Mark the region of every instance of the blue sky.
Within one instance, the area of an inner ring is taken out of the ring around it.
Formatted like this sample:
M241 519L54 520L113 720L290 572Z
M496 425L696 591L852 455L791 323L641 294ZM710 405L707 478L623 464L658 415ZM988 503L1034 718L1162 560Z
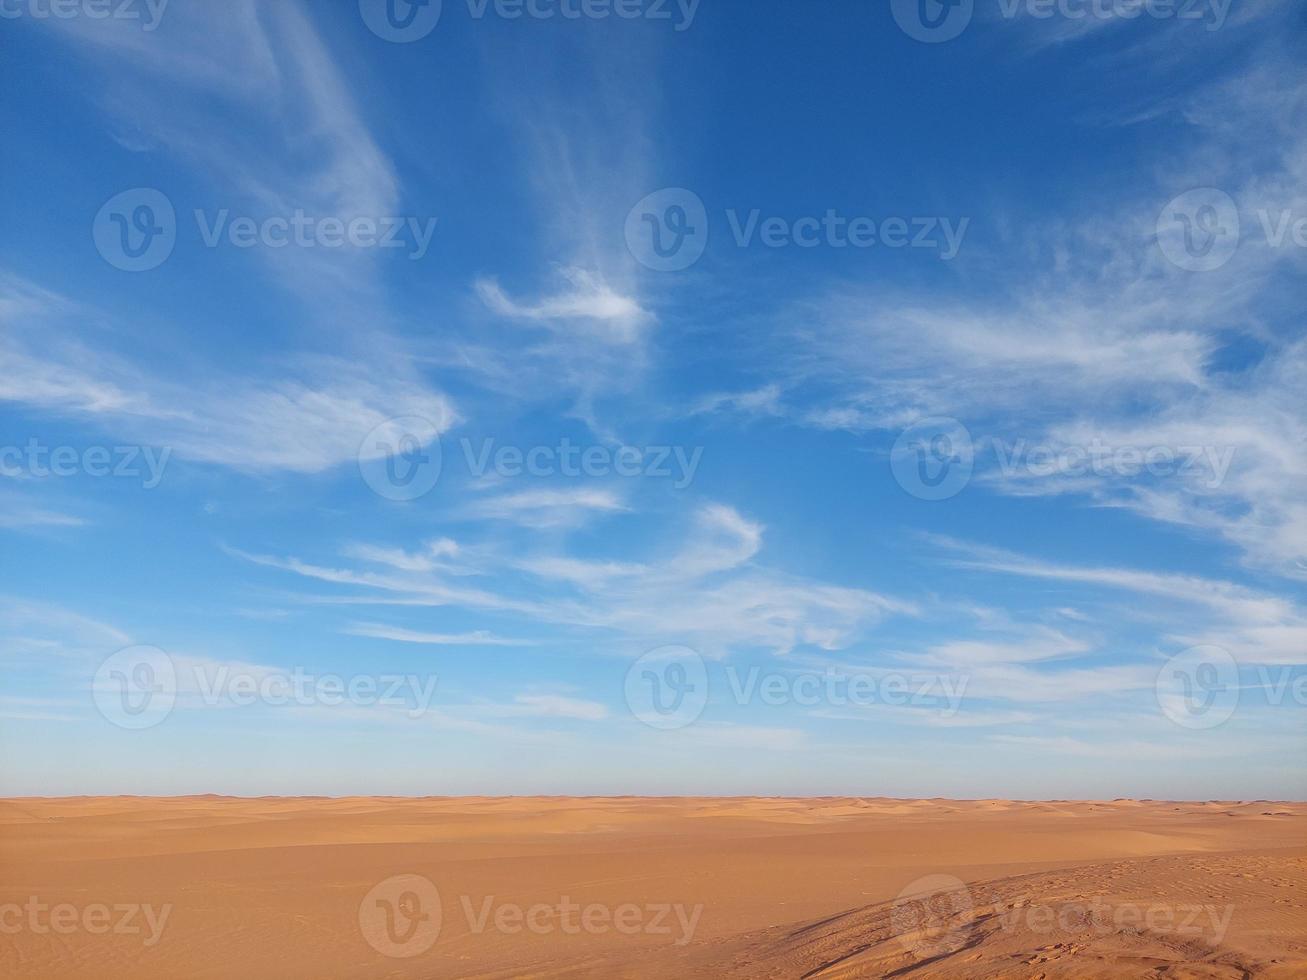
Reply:
M1082 3L578 3L163 3L102 6L4 0L0 114L0 464L0 775L8 795L102 793L732 793L998 797L1303 798L1307 647L1307 346L1301 316L1307 245L1305 13L1290 3Z

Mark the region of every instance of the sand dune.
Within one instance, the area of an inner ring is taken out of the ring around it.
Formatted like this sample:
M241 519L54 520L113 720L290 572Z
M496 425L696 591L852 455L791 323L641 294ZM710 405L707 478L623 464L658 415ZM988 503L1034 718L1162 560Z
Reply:
M1266 802L1044 802L848 799L191 799L0 800L0 973L17 977L445 978L450 977L1276 977L1307 976L1307 805Z

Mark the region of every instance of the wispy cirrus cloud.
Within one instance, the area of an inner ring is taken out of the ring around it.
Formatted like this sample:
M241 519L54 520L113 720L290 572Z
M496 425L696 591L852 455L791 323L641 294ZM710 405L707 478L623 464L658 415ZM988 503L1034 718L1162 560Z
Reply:
M411 376L389 372L380 365L326 356L295 358L280 376L206 376L201 379L181 379L156 372L101 346L93 347L77 337L79 319L92 312L9 274L0 283L0 400L89 424L120 439L169 448L183 458L248 470L287 470L312 474L357 459L365 436L383 422L398 416L417 416L428 420L437 433L448 429L457 419L451 400Z
M290 216L297 208L315 217L375 219L396 214L401 191L394 167L373 137L352 88L301 4L234 0L219 7L173 4L154 32L144 33L130 23L85 17L40 20L101 68L103 83L94 90L124 147L141 154L162 151L190 165L210 182L201 204L216 211L219 204L251 215ZM316 304L374 292L370 272L377 250L305 248L258 249L276 279Z
M450 583L447 574L433 569L405 570L390 562L382 573L368 568L323 566L298 559L252 555L229 549L237 557L322 582L367 589L364 593L314 597L315 602L414 609L445 606L530 617L534 624L593 631L593 643L624 649L674 642L692 642L708 656L724 656L731 651L753 646L782 654L803 646L838 650L886 617L917 615L918 607L913 602L865 590L817 582L771 570L755 562L762 548L764 529L724 504L702 506L682 530L684 540L656 559L636 564L547 552L526 557L482 551L477 572L487 586L478 590ZM524 570L545 587L529 590L530 599L519 598L521 586L514 576Z
M1067 478L1004 473L983 453L977 459L977 486L1002 494L1078 495L1092 504L1127 508L1142 516L1219 536L1240 548L1250 564L1300 579L1307 548L1307 507L1298 489L1307 470L1307 413L1297 393L1307 375L1307 345L1301 340L1300 312L1288 298L1307 265L1307 253L1274 240L1274 223L1307 213L1307 171L1304 166L1307 84L1280 47L1265 42L1256 49L1264 61L1157 109L1181 133L1153 180L1119 189L1082 214L1072 205L1041 218L1001 250L1035 270L1011 287L979 298L966 289L923 292L843 285L791 308L788 350L798 351L776 373L784 397L756 400L754 414L772 414L781 403L787 418L805 425L863 433L901 430L925 417L956 417L977 436L1081 450L1096 443L1140 451L1206 446L1228 466L1215 476L1185 470L1163 480L1142 480L1136 472L1094 471ZM1236 201L1242 236L1227 265L1204 273L1176 267L1165 258L1155 231L1165 205L1180 192L1210 185Z
M411 630L378 623L356 623L345 628L342 632L355 636L391 640L397 642L436 646L521 646L530 645L530 641L501 637L486 631L476 631L461 633L434 633Z

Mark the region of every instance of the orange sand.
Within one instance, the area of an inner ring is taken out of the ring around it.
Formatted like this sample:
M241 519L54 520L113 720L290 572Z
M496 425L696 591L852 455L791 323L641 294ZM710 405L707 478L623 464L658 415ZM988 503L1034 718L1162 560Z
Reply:
M237 978L654 977L1307 977L1307 805L1270 803L1055 802L846 799L205 799L128 798L0 801L0 975L37 978Z

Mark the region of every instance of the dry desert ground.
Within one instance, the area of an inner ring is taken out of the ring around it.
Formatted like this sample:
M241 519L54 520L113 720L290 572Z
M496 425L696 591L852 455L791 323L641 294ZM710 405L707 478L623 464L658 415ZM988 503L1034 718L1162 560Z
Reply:
M15 799L0 803L0 975L19 978L243 978L587 978L1122 977L1307 977L1307 804L1255 802L1044 802L853 799L445 798L191 798Z

